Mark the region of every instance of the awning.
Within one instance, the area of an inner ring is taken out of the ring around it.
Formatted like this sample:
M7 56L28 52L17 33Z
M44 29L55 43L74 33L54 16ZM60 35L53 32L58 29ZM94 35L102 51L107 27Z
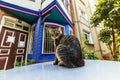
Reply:
M72 27L73 27L73 23L72 22L66 14L61 6L57 0L55 0L51 3L41 11L41 16L42 14L43 21L51 21L64 24L68 24Z
M24 20L32 24L36 19L37 21L37 19L39 15L39 11L35 11L21 7L16 5L12 4L2 1L0 1L0 8L5 10L5 11L9 12L14 15L19 17Z

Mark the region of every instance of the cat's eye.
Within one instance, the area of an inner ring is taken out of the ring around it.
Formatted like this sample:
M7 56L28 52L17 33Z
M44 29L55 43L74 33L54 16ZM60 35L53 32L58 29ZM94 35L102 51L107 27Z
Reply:
M59 34L59 31L56 31L56 34Z

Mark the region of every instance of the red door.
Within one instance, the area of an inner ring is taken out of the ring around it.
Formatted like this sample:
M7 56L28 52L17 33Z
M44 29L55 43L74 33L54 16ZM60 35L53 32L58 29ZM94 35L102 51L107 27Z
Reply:
M21 66L22 65L22 61L25 60L26 52L27 43L28 33L27 33L13 29L8 28L4 27L3 27L0 33L0 70L4 70L9 69L14 67L14 62L16 61L21 62Z

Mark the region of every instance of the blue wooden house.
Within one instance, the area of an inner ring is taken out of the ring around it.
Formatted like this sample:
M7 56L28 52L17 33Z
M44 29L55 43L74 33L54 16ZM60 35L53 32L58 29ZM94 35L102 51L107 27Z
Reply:
M61 27L65 35L69 35L72 34L73 30L72 29L73 26L72 21L70 15L70 11L69 0L0 0L0 43L0 70L4 70L9 69L14 67L14 64L17 60L17 62L21 62L21 67L23 61L31 60L35 60L37 62L35 63L41 62L54 60L55 56L55 46L53 45L54 41L51 39L50 34L48 30L56 28Z

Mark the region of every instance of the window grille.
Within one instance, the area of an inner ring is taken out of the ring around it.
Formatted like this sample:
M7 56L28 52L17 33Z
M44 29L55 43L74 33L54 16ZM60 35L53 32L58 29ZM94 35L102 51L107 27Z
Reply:
M43 54L51 54L55 53L56 46L54 45L54 41L51 37L51 35L49 31L49 29L54 29L58 27L51 27L45 26L44 33L44 41ZM64 28L61 28L62 32L64 31Z
M47 54L54 53L55 51L54 41L51 37L48 27L45 27L44 38L44 53Z

